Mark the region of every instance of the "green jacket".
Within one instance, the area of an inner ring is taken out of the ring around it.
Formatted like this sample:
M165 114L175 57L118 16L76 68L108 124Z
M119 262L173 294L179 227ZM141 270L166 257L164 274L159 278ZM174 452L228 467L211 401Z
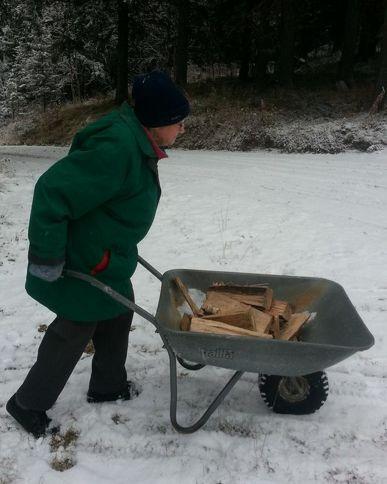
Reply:
M126 297L133 295L130 279L137 265L137 244L144 238L153 222L161 192L157 170L157 156L144 130L129 105L125 102L120 108L86 127L76 134L68 154L48 169L39 179L35 187L28 234L30 243L29 258L30 262L45 264L54 264L65 260L65 269L70 269L93 275ZM86 282L63 276L55 282L47 282L36 277L27 272L26 287L28 294L55 313L70 320L88 322L112 318L125 312L126 308Z

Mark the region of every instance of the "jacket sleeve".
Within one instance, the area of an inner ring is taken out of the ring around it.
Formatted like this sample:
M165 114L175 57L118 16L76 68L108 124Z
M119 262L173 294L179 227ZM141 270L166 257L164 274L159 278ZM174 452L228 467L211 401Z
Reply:
M67 156L58 161L41 176L35 186L28 233L30 243L29 256L29 261L35 263L53 265L64 261L67 238L67 230L69 221L79 218L113 197L121 188L128 174L130 154L127 144L114 137L107 129L87 138L81 145L69 152Z

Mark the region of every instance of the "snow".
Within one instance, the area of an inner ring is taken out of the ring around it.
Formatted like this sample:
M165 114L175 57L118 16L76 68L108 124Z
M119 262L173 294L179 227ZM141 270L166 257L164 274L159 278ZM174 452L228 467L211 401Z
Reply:
M129 402L89 405L85 400L92 357L84 354L55 406L47 413L65 432L72 428L78 435L70 445L53 449L49 437L36 440L25 433L5 411L5 402L21 383L33 362L43 334L37 331L40 324L48 324L54 318L50 312L27 296L24 290L27 250L27 226L34 184L38 176L54 161L66 153L67 148L2 146L0 150L0 431L0 482L57 483L204 483L208 484L330 482L387 483L387 342L385 334L387 303L387 218L386 214L387 186L386 151L367 154L350 152L338 155L284 154L260 151L247 153L170 151L170 158L160 162L160 175L163 193L156 219L147 237L139 246L139 253L161 272L174 268L189 268L326 277L343 285L356 308L375 338L375 346L328 369L330 392L327 402L316 414L305 416L278 415L267 409L257 392L257 374L246 373L206 425L193 435L182 435L173 430L169 420L169 366L167 354L152 326L138 316L134 317L127 362L128 376L141 384L142 392L138 398ZM179 367L179 423L188 424L199 416L230 375L229 371L211 366L192 373ZM140 266L133 278L137 303L153 314L157 309L160 282ZM52 468L54 459L61 461L67 457L72 464L70 469L60 473Z
M205 293L197 289L191 288L189 288L188 291L191 298L194 302L196 306L200 308L204 302L206 297ZM193 314L192 310L186 301L184 301L181 305L177 307L177 309L181 315L188 314Z

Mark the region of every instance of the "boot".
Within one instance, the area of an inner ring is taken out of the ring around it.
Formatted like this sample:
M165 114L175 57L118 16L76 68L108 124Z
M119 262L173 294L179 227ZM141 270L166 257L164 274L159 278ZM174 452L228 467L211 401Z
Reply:
M87 396L87 403L99 403L120 400L130 400L138 396L140 392L140 390L134 382L128 381L127 380L126 385L122 391L113 393L101 394L90 391L88 391Z
M45 411L31 410L22 408L17 402L15 393L9 400L6 405L6 409L9 414L28 432L32 434L36 438L38 438L45 435L51 419L49 419Z

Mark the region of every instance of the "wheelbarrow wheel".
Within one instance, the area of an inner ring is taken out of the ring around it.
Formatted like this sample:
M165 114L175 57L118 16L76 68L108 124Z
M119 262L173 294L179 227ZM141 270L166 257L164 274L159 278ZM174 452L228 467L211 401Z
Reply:
M289 377L274 375L260 374L258 381L260 394L267 406L277 413L286 414L294 414L298 415L314 413L317 410L324 404L327 398L329 389L328 379L325 372L320 371L311 374L295 377Z
M180 365L189 370L197 371L205 367L205 365L201 364L192 363L187 361L180 357L176 355L176 358Z

